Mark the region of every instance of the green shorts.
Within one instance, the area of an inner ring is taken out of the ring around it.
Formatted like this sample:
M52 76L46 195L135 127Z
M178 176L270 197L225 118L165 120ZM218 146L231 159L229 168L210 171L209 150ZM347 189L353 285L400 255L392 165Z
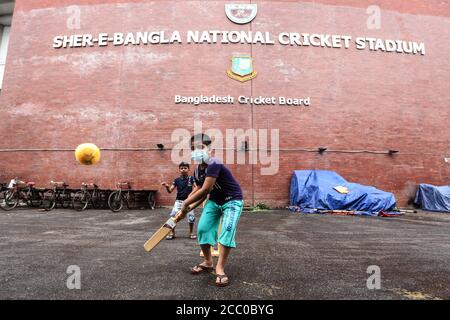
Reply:
M208 244L214 247L217 241L224 246L234 248L236 248L235 237L238 221L242 212L244 204L242 200L232 200L227 202L221 206L210 200L208 200L204 206L198 225L198 243L201 245ZM220 235L218 237L218 227L222 216L223 216Z

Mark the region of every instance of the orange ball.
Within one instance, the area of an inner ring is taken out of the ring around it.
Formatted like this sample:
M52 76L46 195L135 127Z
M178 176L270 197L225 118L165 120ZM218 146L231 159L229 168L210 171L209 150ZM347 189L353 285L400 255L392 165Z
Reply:
M75 157L78 162L84 165L93 165L99 162L100 160L100 149L95 145L91 143L83 143L85 144L81 144L76 148L75 153Z

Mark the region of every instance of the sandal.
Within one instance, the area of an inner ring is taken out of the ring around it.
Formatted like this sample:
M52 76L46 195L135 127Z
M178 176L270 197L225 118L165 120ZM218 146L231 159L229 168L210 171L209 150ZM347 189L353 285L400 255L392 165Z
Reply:
M200 265L197 265L192 268L191 269L191 274L196 275L205 272L214 270L214 268L213 266L209 267L199 264Z
M171 240L175 239L175 235L173 234L169 235L166 237L166 240Z
M228 286L229 282L229 280L228 276L224 274L225 275L220 275L216 274L216 286L220 287L224 287ZM218 281L219 279L219 283ZM224 280L225 279L227 280Z
M191 239L197 239L197 236L194 234L192 234L188 237Z

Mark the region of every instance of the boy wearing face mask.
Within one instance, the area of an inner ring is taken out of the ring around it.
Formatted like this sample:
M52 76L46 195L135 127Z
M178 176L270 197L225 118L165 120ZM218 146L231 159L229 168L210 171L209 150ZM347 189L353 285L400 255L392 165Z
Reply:
M198 274L207 271L213 270L213 263L211 253L211 246L215 246L217 238L219 245L219 258L216 267L216 285L222 287L229 284L229 279L225 273L225 267L228 256L232 248L236 248L235 237L237 224L243 209L243 198L242 191L239 184L226 166L211 156L211 139L205 134L199 134L191 137L192 159L198 163L194 176L198 190L189 196L184 202L181 209L176 217L176 221L183 219L185 215L203 202L209 193L209 197L203 209L198 226L198 241L201 247L204 257L204 261L191 269L192 274ZM222 217L222 226L220 234L218 236L218 227Z

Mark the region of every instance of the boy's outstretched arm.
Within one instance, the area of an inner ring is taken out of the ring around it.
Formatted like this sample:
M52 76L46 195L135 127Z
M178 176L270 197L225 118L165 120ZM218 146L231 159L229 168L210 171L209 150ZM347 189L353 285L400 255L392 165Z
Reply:
M174 186L173 184L169 186L166 182L164 182L160 185L164 186L169 194L172 193L175 188L175 184Z

